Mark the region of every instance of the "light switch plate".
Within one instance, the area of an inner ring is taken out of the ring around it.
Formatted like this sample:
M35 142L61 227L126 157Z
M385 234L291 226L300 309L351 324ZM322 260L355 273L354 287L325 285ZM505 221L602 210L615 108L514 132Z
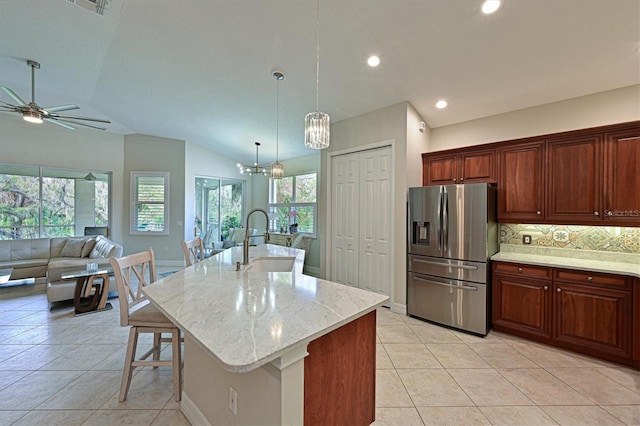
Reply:
M531 235L523 235L523 244L527 245L531 244L532 240Z

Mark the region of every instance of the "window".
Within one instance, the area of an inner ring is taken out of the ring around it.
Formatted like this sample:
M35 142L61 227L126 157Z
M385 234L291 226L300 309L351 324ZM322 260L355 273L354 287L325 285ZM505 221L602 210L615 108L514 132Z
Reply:
M244 203L244 188L243 181L205 177L195 177L195 201L196 229L194 235L204 237L209 233L209 241L214 242L222 241L228 237L231 229L242 227L242 222Z
M288 232L291 225L298 224L298 232L315 236L317 225L317 172L284 177L280 179L270 179L269 202L270 231L277 232Z
M169 172L131 172L131 221L130 234L135 235L147 235L151 234L164 235L169 235Z
M28 165L0 164L0 239L30 239L44 237L61 237L83 235L85 226L109 226L110 174L94 171L63 169Z

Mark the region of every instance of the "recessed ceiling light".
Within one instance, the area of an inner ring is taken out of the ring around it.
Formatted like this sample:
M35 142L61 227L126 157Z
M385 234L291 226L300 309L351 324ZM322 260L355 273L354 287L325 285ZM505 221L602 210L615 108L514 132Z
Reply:
M448 103L446 100L440 100L436 102L435 106L439 109L443 109L447 107Z
M374 54L367 59L367 64L372 67L377 67L380 63L380 58Z
M495 12L500 8L501 4L501 0L485 0L482 5L482 13L487 14L491 14Z

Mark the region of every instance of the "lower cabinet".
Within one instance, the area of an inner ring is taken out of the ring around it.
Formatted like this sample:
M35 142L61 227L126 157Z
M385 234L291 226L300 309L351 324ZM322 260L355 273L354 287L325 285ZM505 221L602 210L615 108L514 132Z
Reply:
M640 327L634 320L634 291L632 278L624 276L502 262L493 262L493 329L501 331L615 362L640 368L640 360L637 351Z

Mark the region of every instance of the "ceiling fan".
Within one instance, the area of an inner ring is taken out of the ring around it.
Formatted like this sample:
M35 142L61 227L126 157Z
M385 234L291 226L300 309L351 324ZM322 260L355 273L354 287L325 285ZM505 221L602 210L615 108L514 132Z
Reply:
M27 60L27 65L31 67L31 75L32 95L31 102L27 103L17 95L14 91L9 88L4 86L0 86L18 105L13 105L0 100L0 110L12 111L21 114L24 120L33 123L40 123L47 121L65 128L73 130L76 128L71 125L78 125L106 131L106 128L86 123L85 121L100 123L111 124L109 120L95 118L65 115L59 114L60 112L79 109L78 105L71 104L61 105L44 108L39 106L35 100L35 69L40 69L40 64L32 60Z

